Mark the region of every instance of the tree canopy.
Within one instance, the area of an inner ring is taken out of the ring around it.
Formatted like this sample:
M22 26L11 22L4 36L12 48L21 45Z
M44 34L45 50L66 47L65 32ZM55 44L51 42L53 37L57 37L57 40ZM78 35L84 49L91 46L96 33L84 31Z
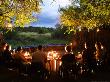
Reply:
M40 10L40 1L42 0L0 0L0 27L7 27L7 25L11 23L12 24L16 25L17 26L24 26L26 24L30 23L30 22L35 20L35 19L32 14L33 12L37 12L37 14Z
M92 29L98 27L100 27L104 24L108 25L109 23L110 25L110 0L79 0L81 1L77 0L72 0L73 2L78 1L79 1L79 6L74 6L73 4L70 6L65 8L61 8L60 10L61 16L61 25L66 26L68 29L68 31L75 31L77 29L87 27L85 28Z

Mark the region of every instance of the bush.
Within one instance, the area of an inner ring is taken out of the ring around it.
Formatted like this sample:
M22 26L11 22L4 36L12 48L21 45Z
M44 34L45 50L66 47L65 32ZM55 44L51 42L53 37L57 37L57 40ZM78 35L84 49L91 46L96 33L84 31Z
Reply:
M5 31L4 36L6 40L8 40L15 39L17 35L17 32L15 31Z

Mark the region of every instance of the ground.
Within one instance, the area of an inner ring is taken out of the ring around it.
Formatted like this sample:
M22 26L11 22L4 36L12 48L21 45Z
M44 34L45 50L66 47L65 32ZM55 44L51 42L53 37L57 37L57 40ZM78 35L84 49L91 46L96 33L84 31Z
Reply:
M18 70L10 70L4 67L0 67L0 82L37 82L35 81L39 82L43 82L41 81L46 82L68 82L68 79L62 80L61 81L61 77L60 79L57 74L53 72L50 77L50 79L46 80L41 80L29 78L28 76L24 76L18 75L20 74L16 71ZM110 72L106 71L108 72L98 72L98 73L94 75L89 77L87 75L85 78L81 78L76 81L77 82L110 82Z

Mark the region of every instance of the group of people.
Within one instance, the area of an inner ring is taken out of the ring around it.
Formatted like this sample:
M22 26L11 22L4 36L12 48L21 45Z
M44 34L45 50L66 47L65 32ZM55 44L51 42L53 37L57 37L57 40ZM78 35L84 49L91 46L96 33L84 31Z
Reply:
M95 44L91 46L91 44L89 43L85 43L85 49L82 51L83 63L85 62L89 62L87 63L91 64L97 61L101 60L106 61L107 57L107 51L105 47L99 42L96 42Z
M89 72L87 73L92 73L93 71L96 72L104 70L106 67L106 71L107 70L106 66L110 66L107 64L109 59L108 60L109 53L108 55L106 48L99 42L97 42L93 45L89 43L91 42L85 42L84 45L85 48L81 51L82 58L81 59L82 61L80 63L80 68L78 68L77 63L78 62L79 62L77 59L77 55L71 52L71 46L67 45L69 46L66 46L66 52L67 50L66 54L63 55L61 59L62 59L62 66L60 67L64 67L62 69L62 71L64 71L68 77L68 69L72 69L70 68L74 69L72 70L74 73L78 73L79 70L81 74L81 70L84 72L86 70ZM87 66L84 66L85 65Z
M18 68L21 71L25 71L21 68L23 68L23 66L29 64L27 65L31 67L30 69L32 74L35 70L33 69L38 69L36 70L42 69L44 73L46 70L47 56L45 52L44 50L43 52L43 46L41 45L39 45L35 51L30 53L30 56L29 54L30 58L29 56L30 59L28 59L25 57L25 53L27 52L29 53L27 50L22 49L22 47L18 47L15 52L14 50L13 52L10 48L10 45L6 43L3 43L0 48L0 63L3 62L1 63L7 67L13 66ZM84 53L82 53L82 57L83 61L81 62L85 63L85 62L87 63L89 68L93 68L90 66L94 66L94 65L96 61L96 59L103 59L105 62L106 57L105 57L106 55L106 53L105 52L101 53L100 54L101 50L101 45L99 48L98 44L95 45L95 49L92 49L90 45L91 44L87 44L87 42L85 48L82 52ZM62 66L65 68L62 70L66 70L68 69L72 66L76 67L75 66L77 61L76 58L75 54L71 52L72 49L70 45L66 46L66 51L65 51L66 53L62 55L61 62L62 60ZM105 55L101 56L101 54L105 54ZM25 65L24 62L27 62ZM95 50L95 54L94 52ZM99 55L96 55L97 54Z
M26 72L28 67L28 70L29 68L28 72L32 72L34 68L35 69L43 69L41 70L45 69L45 63L47 59L46 56L45 52L43 52L43 50L42 45L39 45L34 52L30 52L25 49L23 49L23 48L19 46L16 50L11 50L11 49L10 45L5 42L0 46L0 61L1 65L6 67L9 68L18 69L19 73Z

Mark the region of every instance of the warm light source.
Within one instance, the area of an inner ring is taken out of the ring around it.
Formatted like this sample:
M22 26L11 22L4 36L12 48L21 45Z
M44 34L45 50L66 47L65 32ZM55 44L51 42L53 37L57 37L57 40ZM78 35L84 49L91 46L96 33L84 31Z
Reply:
M24 54L24 56L30 56L30 53L26 51Z
M68 45L65 46L65 51L68 52L66 48L67 48Z
M13 26L11 23L7 23L6 25L6 29L7 29L11 30Z
M82 55L79 51L77 57L78 58L82 58Z
M97 30L98 33L100 31L98 27Z
M0 6L2 4L1 0L0 2Z
M72 51L72 45L74 44L70 43L71 49L71 53Z
M78 27L79 31L81 31L81 26Z
M104 47L103 46L102 44L101 47L102 51Z
M12 24L10 22L9 24L8 22L7 27L12 28Z
M53 60L58 59L58 53L55 51L49 51L47 55L47 60Z
M84 47L85 45L85 49L87 49L87 45L85 41Z
M55 71L57 70L58 62L59 57L58 52L51 50L53 51L49 51L47 55L47 60L49 60L52 68L54 72Z
M24 57L27 59L32 59L32 57L29 52L26 51L24 54Z
M70 46L72 46L72 43L70 43Z
M8 23L8 27L12 28L10 27L12 27L12 24L10 23Z
M10 51L12 48L10 44L9 49Z

